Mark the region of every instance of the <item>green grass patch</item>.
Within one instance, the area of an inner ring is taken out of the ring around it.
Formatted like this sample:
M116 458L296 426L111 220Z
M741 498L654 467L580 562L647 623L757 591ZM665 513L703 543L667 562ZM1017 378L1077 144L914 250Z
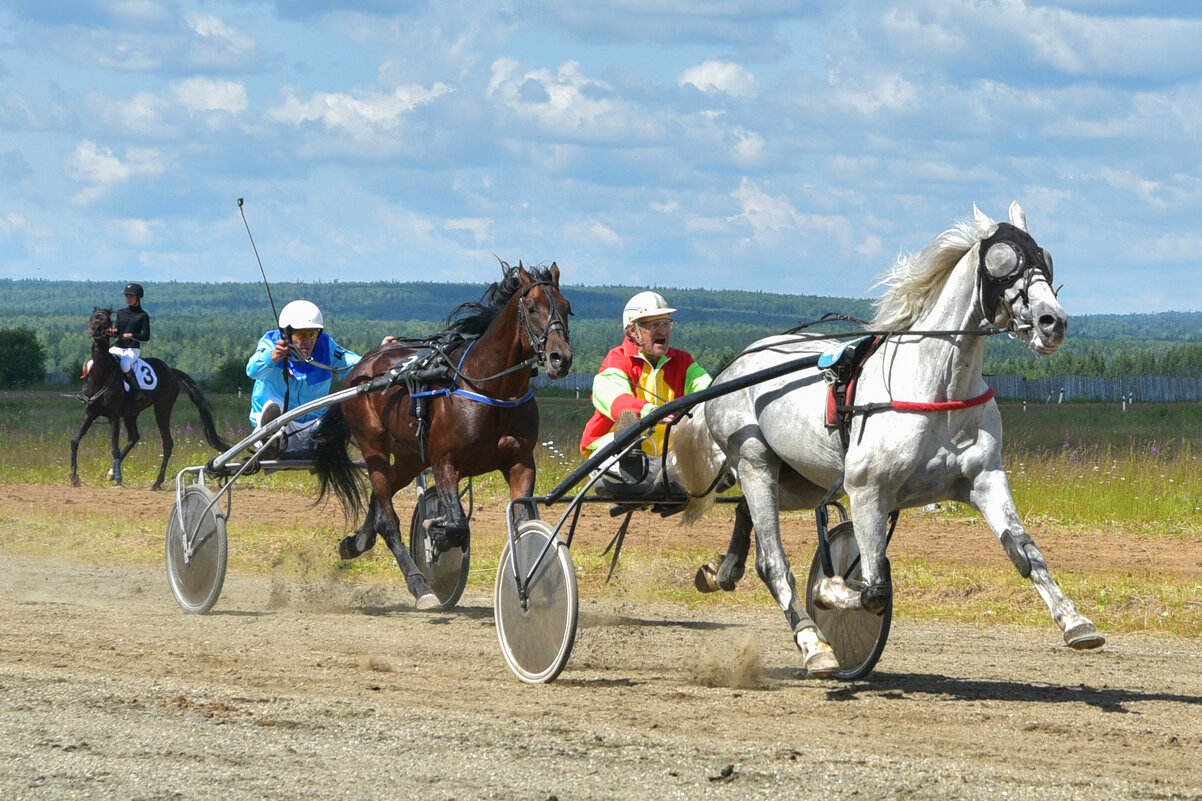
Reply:
M1136 406L1125 413L1106 405L1058 406L1003 406L1007 467L1019 510L1031 529L1102 526L1139 537L1170 538L1195 549L1202 535L1202 404ZM993 621L1013 625L1047 627L1048 610L1028 583L1009 569L993 570L895 558L896 614L915 620ZM701 608L747 605L773 612L776 606L751 567L737 592L701 595L692 587L693 571L713 553L681 539L628 544L612 581L606 582L610 559L593 540L572 549L583 596L670 600ZM347 527L336 508L301 525L275 526L240 518L236 496L230 528L230 569L251 573L323 573L354 582L387 584L404 593L394 559L381 542L371 554L349 562L338 561L335 550ZM1087 574L1057 573L1057 580L1106 633L1161 632L1202 635L1202 587L1196 579L1173 574L1100 571ZM43 553L50 542L56 553L83 559L161 565L166 520L114 518L67 505L30 514L0 509L1 548L9 552ZM0 445L9 456L0 463L0 483L66 485L71 440L82 419L82 405L59 393L0 393ZM576 448L580 430L591 411L587 399L559 396L539 398L543 419L537 492L543 495L583 462ZM199 417L189 401L181 398L172 423L176 444L168 479L182 467L206 463L216 452L202 441ZM313 501L315 479L299 472L240 478L238 492L265 492L294 509ZM159 468L159 438L151 414L142 415L142 439L124 465L127 486L148 488ZM506 532L474 529L470 587L491 591ZM101 486L110 464L107 422L98 422L80 447L80 472L86 485ZM232 441L248 434L248 399L220 395L213 399L219 432ZM491 474L475 481L476 504L504 505L508 492L500 475ZM786 540L800 582L808 569L812 543ZM983 525L976 511L950 503L940 516L951 522ZM556 520L563 506L544 511L544 517ZM409 502L398 510L407 529ZM813 530L808 517L793 526Z

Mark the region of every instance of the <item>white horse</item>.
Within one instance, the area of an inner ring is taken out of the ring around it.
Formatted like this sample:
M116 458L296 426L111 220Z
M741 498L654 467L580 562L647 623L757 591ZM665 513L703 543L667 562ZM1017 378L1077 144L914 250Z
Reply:
M974 220L953 225L915 257L901 256L880 283L888 288L877 303L872 329L889 333L862 366L846 438L826 424L827 384L822 369L804 370L708 401L678 426L670 445L683 484L694 495L706 493L720 471L732 466L744 491L730 548L720 568L709 570L713 588L732 589L743 571L753 525L757 538L756 570L784 611L810 675L829 675L839 670L838 659L805 609L780 538L779 509L817 508L840 483L849 498L864 587L859 593L835 579L822 581L815 600L821 607L884 612L893 594L886 552L888 517L898 510L950 499L969 504L981 512L1020 573L1033 581L1070 647L1097 648L1106 641L1052 580L1043 554L1022 526L1001 460L1002 428L999 410L982 375L986 333L991 325L1014 334L1043 356L1055 352L1065 338L1068 319L1052 287L1052 259L1027 232L1025 214L1016 201L1009 209L1011 223L996 223L974 206ZM830 347L833 341L783 335L755 342L716 379L718 383ZM696 520L713 498L692 501L684 522Z

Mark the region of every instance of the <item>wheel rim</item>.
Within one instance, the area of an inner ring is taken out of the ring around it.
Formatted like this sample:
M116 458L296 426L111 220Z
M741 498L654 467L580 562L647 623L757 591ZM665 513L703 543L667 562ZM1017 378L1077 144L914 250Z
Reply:
M513 547L519 569L527 573L549 542L555 541L546 552L529 582L527 603L523 605L511 563L511 544L505 546L498 570L495 605L495 618L503 654L510 668L525 682L544 683L554 680L566 664L574 642L578 613L578 598L575 571L567 546L554 535L551 527L539 519L521 523Z
M415 506L410 531L410 553L416 564L440 602L436 609L446 609L454 606L461 596L466 585L470 562L470 533L468 546L464 548L453 548L443 553L435 554L433 544L423 522L442 515L441 504L434 492L422 492Z
M203 613L209 611L219 597L225 575L228 551L225 521L218 505L212 503L214 496L205 486L195 485L186 488L172 510L168 525L166 543L166 557L170 589L178 604L188 613ZM190 560L186 559L184 540L185 534L193 532L193 542L201 543L195 549Z
M843 679L857 679L870 672L879 659L888 636L892 613L892 598L881 616L864 609L841 610L816 608L814 598L818 584L825 576L820 554L816 552L810 571L807 595L807 612L815 622L833 649L840 665L837 677ZM843 575L849 585L859 585L862 581L858 550L851 521L845 521L832 528L828 533L832 564L837 574ZM857 565L848 571L853 562Z

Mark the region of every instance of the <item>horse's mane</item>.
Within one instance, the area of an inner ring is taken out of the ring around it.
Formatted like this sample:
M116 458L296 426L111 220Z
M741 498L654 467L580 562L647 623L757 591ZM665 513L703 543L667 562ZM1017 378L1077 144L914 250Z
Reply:
M521 287L519 268L502 261L501 266L503 273L502 279L490 285L483 294L480 300L462 303L449 314L446 321L446 332L469 338L477 337L484 333L512 297ZM527 267L527 272L537 281L551 281L550 270L545 267Z
M956 264L982 238L973 222L964 220L947 229L915 256L902 253L891 268L874 285L887 287L886 291L874 304L876 311L870 327L879 330L908 330L938 297Z

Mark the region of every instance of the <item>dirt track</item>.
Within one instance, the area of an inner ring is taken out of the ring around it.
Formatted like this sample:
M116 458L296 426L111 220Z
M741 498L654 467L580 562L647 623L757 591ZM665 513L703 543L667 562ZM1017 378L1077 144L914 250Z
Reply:
M424 799L863 798L1202 798L1202 642L1147 636L1114 636L1101 652L1075 653L1063 647L1051 622L1041 629L921 625L899 618L877 670L865 681L846 684L804 678L779 612L767 607L697 612L685 604L650 604L584 595L577 646L563 675L551 686L524 686L505 668L496 639L489 596L471 591L455 614L416 614L396 591L328 580L313 583L230 574L215 614L188 617L171 600L162 567L99 566L13 555L0 548L0 797L10 799L124 798L420 798ZM125 503L162 504L161 495L128 491ZM11 534L0 509L0 539Z

